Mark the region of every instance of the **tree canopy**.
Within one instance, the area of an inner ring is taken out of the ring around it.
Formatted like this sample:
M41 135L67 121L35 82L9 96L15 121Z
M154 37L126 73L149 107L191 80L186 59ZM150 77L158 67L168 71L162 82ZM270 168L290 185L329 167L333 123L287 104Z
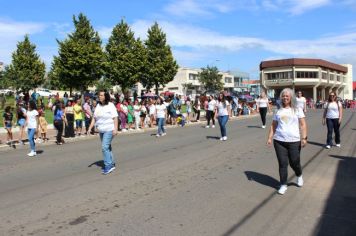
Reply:
M222 81L222 76L223 75L219 74L218 68L215 66L212 67L208 66L205 68L201 68L201 72L198 73L198 79L206 91L219 91L223 90L223 86L224 84Z
M170 46L166 43L166 35L159 27L157 21L148 31L148 37L145 43L147 51L147 61L145 73L141 81L144 87L149 89L155 86L156 94L158 94L158 89L160 85L164 85L173 80L178 70L178 66L172 54Z
M50 74L52 79L57 80L66 87L72 89L85 90L88 86L92 85L102 77L104 72L104 54L101 45L101 40L97 32L94 30L86 16L85 17L81 12L78 17L73 16L73 21L75 29L73 33L69 34L65 40L61 41L57 40L59 47L58 56L55 56L52 65Z
M36 46L30 42L28 35L25 36L23 41L18 42L16 51L12 55L12 61L10 65L6 67L4 75L6 83L19 90L28 91L37 87L44 82L45 68L45 64L41 61L39 56L36 52Z

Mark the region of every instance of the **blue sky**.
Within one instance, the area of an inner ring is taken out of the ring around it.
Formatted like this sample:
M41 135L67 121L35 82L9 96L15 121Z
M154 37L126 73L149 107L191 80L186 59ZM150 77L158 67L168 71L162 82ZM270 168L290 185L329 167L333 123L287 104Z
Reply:
M0 60L6 64L11 63L11 54L16 48L17 41L23 40L24 34L29 34L31 40L37 47L37 52L48 67L58 51L56 39L63 40L73 29L72 17L81 12L87 16L105 44L111 33L112 28L124 18L134 32L136 37L146 39L148 29L156 20L167 35L167 39L172 48L174 56L180 66L199 68L208 65L215 65L221 70L238 70L249 73L252 78L258 78L259 63L264 60L296 57L319 58L342 64L353 64L355 79L356 63L356 0L226 0L222 1L212 0L158 0L144 1L132 0L128 1L102 0L63 0L59 1L37 0L32 1L22 0L0 1Z

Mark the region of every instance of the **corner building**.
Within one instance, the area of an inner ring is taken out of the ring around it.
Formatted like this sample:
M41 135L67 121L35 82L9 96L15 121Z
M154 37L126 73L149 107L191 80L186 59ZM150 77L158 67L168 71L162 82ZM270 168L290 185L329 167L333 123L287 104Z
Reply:
M291 88L295 91L300 90L304 93L304 97L311 98L315 101L319 99L325 100L328 96L330 92L336 92L338 96L344 99L352 99L352 84L353 80L352 73L352 65L348 64L339 65L331 62L319 59L312 59L292 58L288 59L263 61L260 64L260 82L262 87L268 91L274 91L274 96L279 96L282 89L287 87Z

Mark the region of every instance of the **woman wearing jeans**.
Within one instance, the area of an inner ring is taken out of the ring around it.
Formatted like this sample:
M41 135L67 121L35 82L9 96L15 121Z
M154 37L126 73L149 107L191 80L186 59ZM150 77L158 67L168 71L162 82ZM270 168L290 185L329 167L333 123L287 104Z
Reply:
M156 104L155 109L157 120L158 131L156 135L158 137L167 135L164 128L165 120L167 109L162 98L159 98L157 101L157 106Z
M61 145L63 144L62 140L63 128L63 123L65 120L65 115L62 107L62 103L60 102L58 103L57 103L55 108L54 115L54 125L57 130L56 143L57 145Z
M277 111L273 118L273 121L269 133L267 143L270 146L273 142L278 161L279 167L280 183L281 185L278 191L278 193L283 195L287 190L288 166L288 161L297 176L297 185L302 188L303 184L302 171L300 161L300 155L301 147L305 146L307 142L307 128L304 113L302 109L297 107L294 92L288 88L284 88L280 94L281 106Z
M38 124L38 116L39 114L37 110L36 111L36 106L35 102L31 100L29 103L28 108L26 115L27 121L26 119L28 130L28 139L30 144L31 152L27 154L30 157L36 156L37 153L36 152L35 142L34 138Z
M111 143L113 138L113 136L117 135L118 125L118 114L114 104L110 102L110 95L108 92L100 91L99 94L99 102L95 109L93 118L91 122L90 126L88 130L92 130L95 125L98 129L101 141L102 152L104 161L104 165L103 174L106 175L110 173L115 169L115 165L113 156Z
M342 120L342 104L336 100L336 94L332 91L329 95L328 103L327 104L323 114L323 119L322 121L323 125L327 124L327 142L325 148L330 149L332 145L332 136L333 130L335 133L335 138L336 146L339 147L341 146L340 142L340 132L339 128Z
M228 120L230 115L231 115L230 104L225 98L222 92L219 95L215 113L215 116L217 116L220 128L221 133L221 137L220 140L225 141L227 140L226 124Z

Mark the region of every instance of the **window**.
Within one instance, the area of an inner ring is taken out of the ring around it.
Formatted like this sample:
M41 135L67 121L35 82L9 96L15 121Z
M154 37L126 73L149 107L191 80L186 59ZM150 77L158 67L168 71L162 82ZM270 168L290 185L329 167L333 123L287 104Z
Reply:
M232 83L232 78L230 77L225 77L225 83Z
M323 72L322 73L322 79L327 79L327 73Z
M319 76L318 77L319 73L318 72L310 71L297 71L296 74L296 78L318 78Z
M197 80L198 75L196 74L191 74L190 72L189 76L189 80Z

